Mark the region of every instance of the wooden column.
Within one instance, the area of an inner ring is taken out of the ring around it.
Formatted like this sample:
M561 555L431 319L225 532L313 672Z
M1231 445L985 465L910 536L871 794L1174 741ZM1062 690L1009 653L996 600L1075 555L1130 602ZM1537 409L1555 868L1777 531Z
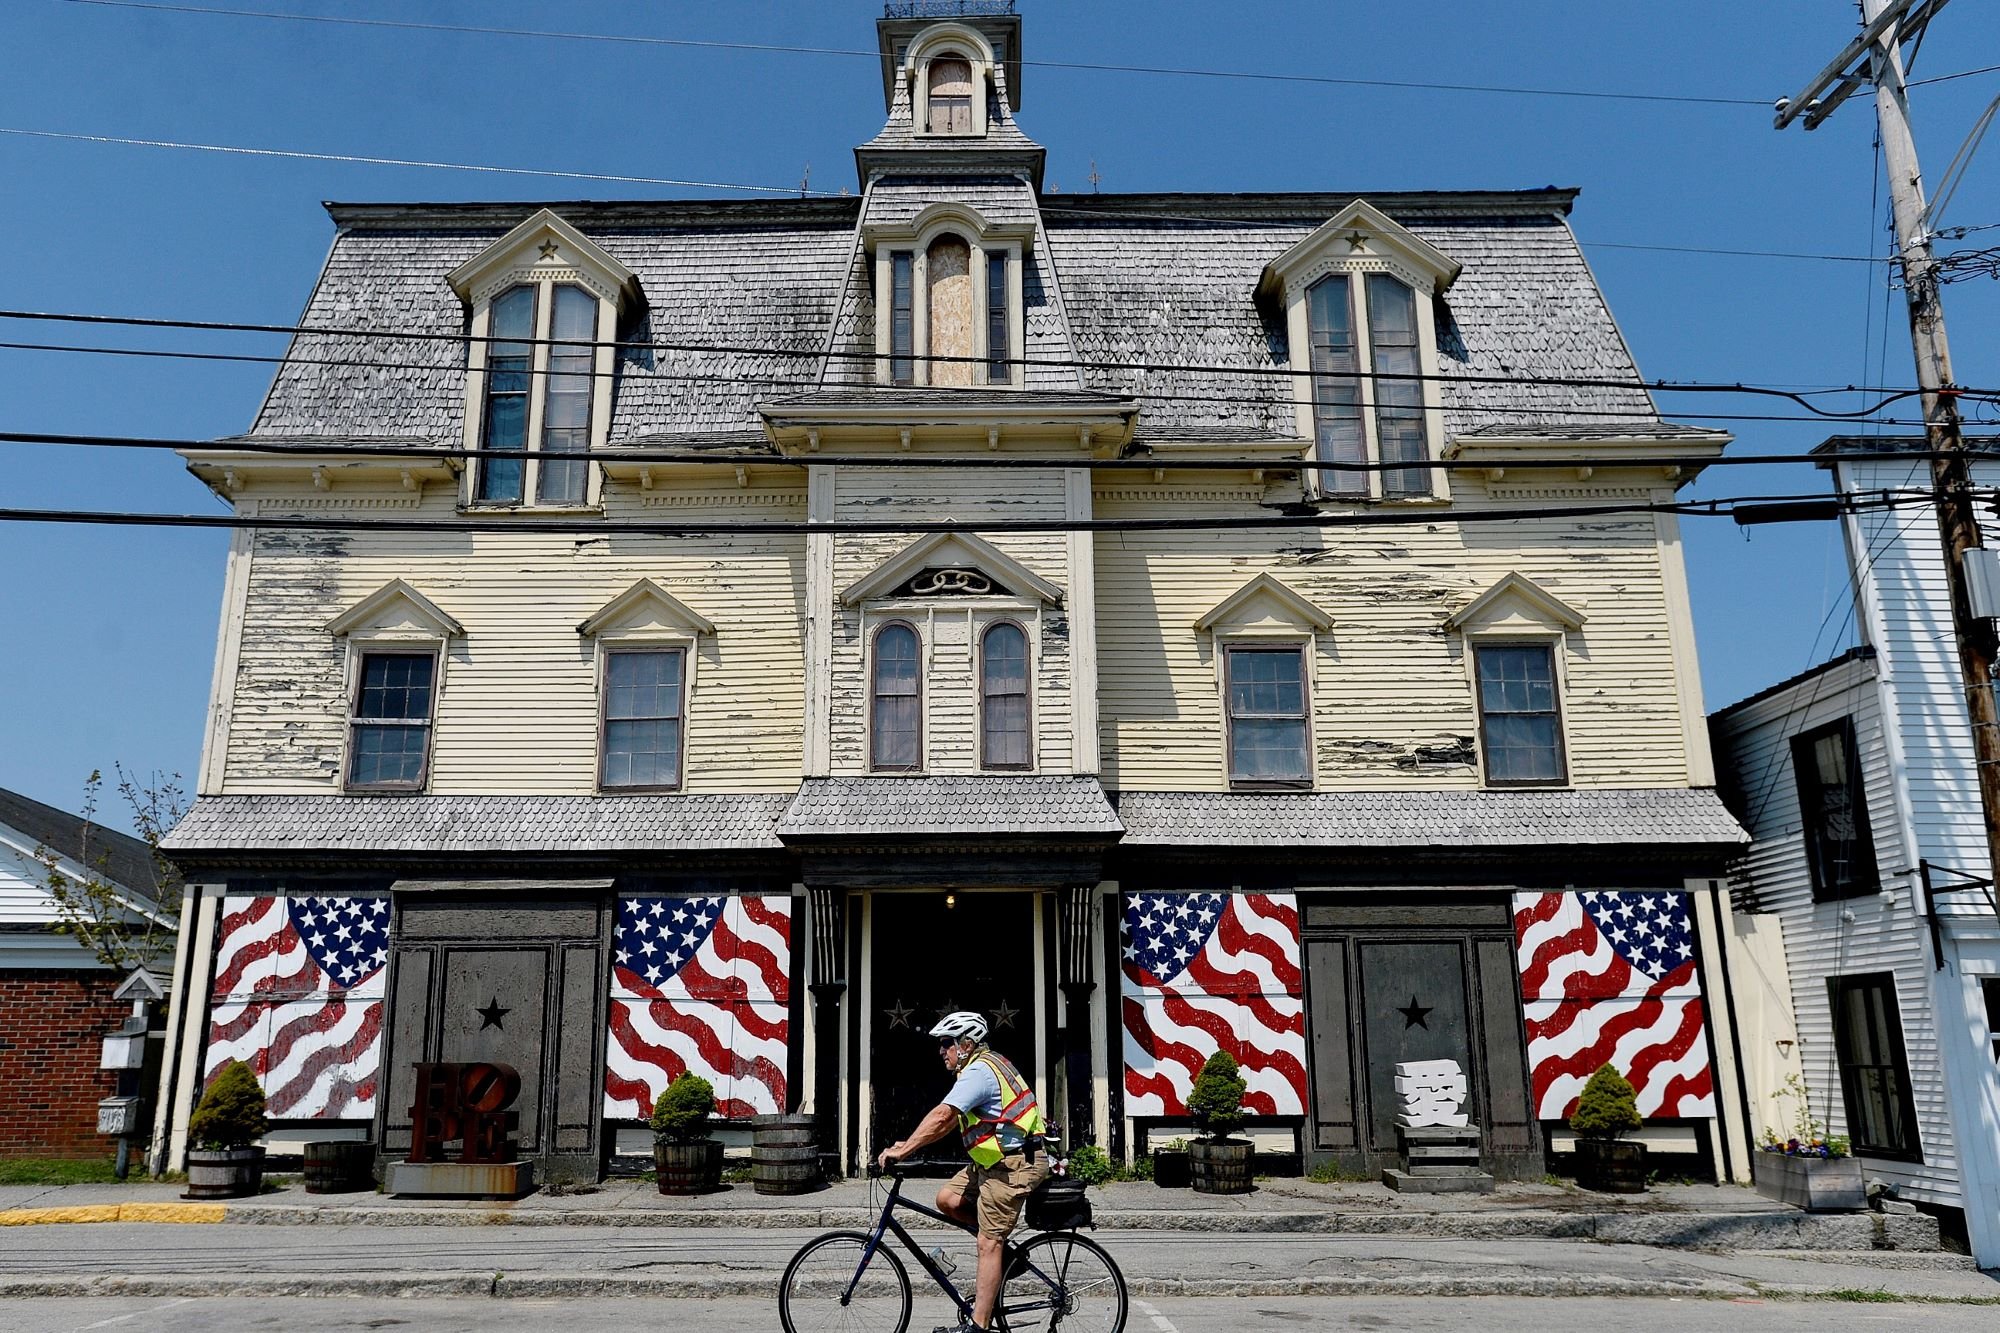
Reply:
M1092 1074L1090 1012L1090 997L1096 986L1092 945L1096 884L1069 885L1062 892L1059 915L1060 985L1065 999L1064 1058L1068 1096L1063 1119L1067 1145L1072 1149L1094 1138L1094 1116L1091 1101Z

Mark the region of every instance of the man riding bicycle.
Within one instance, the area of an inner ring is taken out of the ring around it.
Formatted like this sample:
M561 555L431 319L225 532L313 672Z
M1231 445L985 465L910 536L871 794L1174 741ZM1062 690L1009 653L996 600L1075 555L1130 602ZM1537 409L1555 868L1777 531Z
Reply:
M950 1134L955 1125L972 1164L947 1181L936 1196L938 1209L971 1227L976 1223L978 1256L972 1321L939 1333L986 1333L1002 1282L1003 1243L1017 1225L1027 1196L1049 1176L1049 1164L1041 1142L1045 1125L1034 1093L1015 1065L986 1046L987 1022L979 1013L961 1011L946 1015L929 1033L939 1039L943 1062L956 1081L941 1103L924 1117L908 1137L882 1151L879 1165L884 1169Z

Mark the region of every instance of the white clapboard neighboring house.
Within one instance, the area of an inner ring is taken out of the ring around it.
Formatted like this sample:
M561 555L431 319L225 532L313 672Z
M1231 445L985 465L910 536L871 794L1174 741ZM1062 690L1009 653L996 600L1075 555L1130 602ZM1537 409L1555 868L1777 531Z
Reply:
M1712 725L1725 792L1754 839L1733 878L1739 922L1770 913L1782 921L1795 1028L1776 1037L1797 1040L1790 1059L1811 1090L1813 1113L1850 1139L1869 1176L1895 1185L1905 1199L1963 1215L1980 1261L2000 1266L2000 929L1955 644L1946 571L1934 509L1925 505L1851 513L1843 520L1860 646L1713 714ZM1898 451L1891 440L1836 437L1819 450L1839 493L1929 493L1928 459L1853 457ZM1790 1119L1768 1085L1752 1098L1766 1124L1782 1129ZM2000 483L2000 464L1978 464L1976 483Z
M119 1025L131 1008L112 996L126 974L100 962L81 942L52 930L60 915L47 881L52 867L76 883L91 877L111 885L133 914L156 912L154 857L145 842L13 792L0 789L0 1156L81 1154L101 1152L109 1142L96 1134L98 1100L114 1091L114 1076L99 1070L99 1038Z
M1728 436L1661 419L1568 225L1573 190L1064 195L1043 188L1044 150L1022 130L1022 21L1006 3L899 4L878 26L881 73L823 98L861 134L856 194L805 199L330 206L335 239L289 355L245 435L187 451L189 464L238 514L198 801L167 843L190 880L170 1129L178 1146L198 1084L233 1057L256 1067L285 1134L368 1134L390 1158L410 1147L416 1063L500 1059L523 1073L518 1143L551 1176L594 1176L647 1148L643 1120L669 1079L690 1068L713 1081L726 1118L811 1112L828 1154L850 1170L907 1131L947 1090L927 1029L942 1010L977 1007L1075 1141L1127 1155L1187 1131L1191 1081L1218 1048L1244 1066L1258 1143L1290 1164L1372 1172L1397 1162L1395 1065L1449 1059L1465 1070L1486 1170L1532 1180L1568 1155L1566 1116L1590 1070L1610 1059L1635 1078L1655 1146L1719 1175L1748 1169L1728 992L1726 866L1745 838L1715 793L1674 500Z

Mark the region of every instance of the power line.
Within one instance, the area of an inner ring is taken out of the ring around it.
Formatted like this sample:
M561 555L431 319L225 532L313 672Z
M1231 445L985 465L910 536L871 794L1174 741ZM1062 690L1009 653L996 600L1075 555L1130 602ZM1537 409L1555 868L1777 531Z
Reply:
M805 349L760 345L506 337L415 330L292 325L0 309L0 319L130 327L342 337L457 344L501 344L620 351L664 351L719 355L746 355L803 360L833 359L873 363L888 359L875 349L817 347ZM1524 387L1606 388L1640 392L1735 393L1782 398L1828 420L1844 420L1873 413L1893 402L1918 395L1919 389L1866 388L1850 385L1805 392L1742 383L1648 380L1609 377L1431 374L1415 372L1341 371L1339 377L1407 382ZM1298 367L1164 362L1113 361L1055 357L987 357L918 353L896 353L895 359L959 365L1004 364L1023 367L1169 374L1232 375L1283 380L1327 378L1326 373ZM1878 393L1879 400L1865 409L1838 412L1822 409L1807 401L1808 397L1857 392ZM1960 387L1960 397L2000 400L2000 389Z
M373 28L711 50L881 59L876 49L825 47L439 23L159 3L154 0L70 0L74 3L179 14L304 22ZM1045 60L1021 60L1022 66L1092 73L1116 73L1338 87L1357 87L1669 104L1768 108L1769 98L1733 98L1428 81L1373 79L1260 71Z
M13 341L0 341L0 350L81 354L218 363L328 367L372 370L465 371L467 367L454 363L300 356L291 354L209 353L177 350ZM644 373L645 382L707 383L736 387L807 390L826 386L817 378L651 369ZM1119 390L1124 395L1142 403L1183 403L1244 405L1288 412L1292 400L1265 396L1165 392L1150 390ZM1677 416L1706 421L1807 423L1828 421L1827 414L1798 415L1680 411ZM1573 407L1560 410L1566 420L1658 422L1656 412ZM572 371L548 367L509 371L512 375L535 377L560 376L581 379L622 379L628 373L614 365L612 369ZM1544 417L1550 414L1548 407L1533 405L1479 404L1479 414ZM1922 419L1844 415L1837 418L1845 425L1923 426Z
M1184 459L1167 456L1134 456L1101 459L989 454L929 457L898 453L781 455L746 450L613 448L550 457L599 462L633 462L660 465L831 467L1002 470L1202 471L1254 469L1368 474L1416 470L1481 472L1500 466L1510 471L1613 467L1668 468L1823 464L1829 457L1814 453L1778 453L1707 457L1666 454L1647 456L1570 455L1489 460L1439 459L1422 462L1348 461L1269 457ZM0 443L151 450L236 452L281 457L364 459L521 459L522 451L372 442L345 444L307 443L272 440L209 440L0 430ZM1840 459L1857 462L1911 460L1914 467L1936 455L1928 449L1841 450ZM1966 451L1975 459L2000 459L2000 448Z
M1031 520L1007 519L947 521L893 520L663 522L623 519L615 521L509 516L503 524L469 519L353 519L292 515L180 514L60 509L0 508L0 522L104 526L461 534L532 533L601 537L610 532L656 536L919 535L938 533L1055 534L1078 532L1227 531L1297 528L1322 530L1437 524L1442 516L1429 510L1381 509L1354 513L1292 512L1254 516L1110 518ZM1451 513L1452 523L1486 523L1669 513L1692 517L1727 517L1738 506L1825 498L1818 493L1802 496L1746 496L1682 502L1641 502L1525 508L1468 509ZM1873 499L1842 498L1841 512L1931 503L1932 497L1884 496Z

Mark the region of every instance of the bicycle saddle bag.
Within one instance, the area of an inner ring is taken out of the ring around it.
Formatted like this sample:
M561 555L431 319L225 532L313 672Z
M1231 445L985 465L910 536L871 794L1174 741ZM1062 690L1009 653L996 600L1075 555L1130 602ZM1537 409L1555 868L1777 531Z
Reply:
M1025 1208L1027 1224L1035 1230L1048 1231L1094 1226L1090 1204L1086 1196L1086 1187L1081 1181L1060 1177L1049 1177L1028 1196Z

